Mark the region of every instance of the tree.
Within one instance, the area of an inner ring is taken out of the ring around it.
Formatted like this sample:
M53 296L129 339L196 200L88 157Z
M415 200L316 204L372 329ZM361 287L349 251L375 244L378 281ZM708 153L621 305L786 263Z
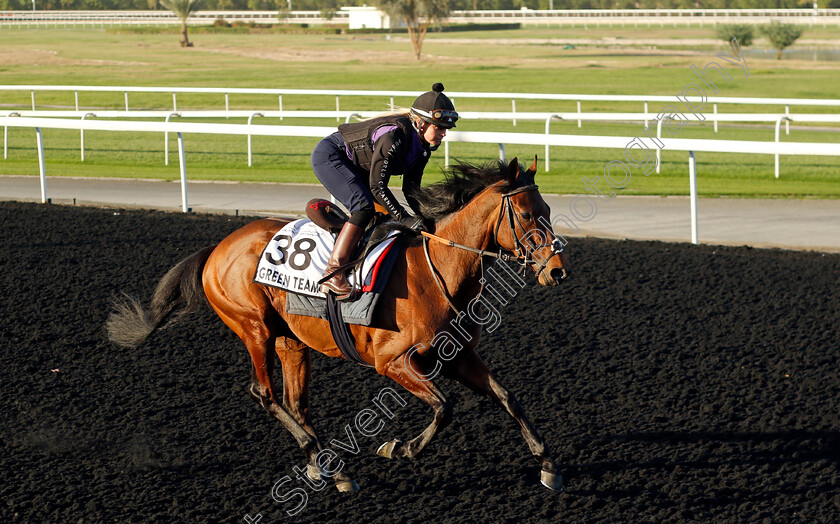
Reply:
M718 38L732 45L732 40L736 38L739 47L746 47L752 44L754 34L752 26L735 24L731 25L723 24L716 27L716 34Z
M446 19L449 14L448 0L377 0L377 6L394 20L401 20L405 22L416 59L420 60L423 41L429 28L432 24L439 23Z
M201 7L204 0L160 0L160 3L166 8L173 12L182 22L181 31L181 47L191 47L194 45L188 40L187 27L187 20L190 14L198 11Z
M769 24L761 28L761 33L767 37L773 47L777 50L776 59L781 60L783 50L793 44L803 33L803 29L797 26L790 24L783 24L777 21L774 21Z

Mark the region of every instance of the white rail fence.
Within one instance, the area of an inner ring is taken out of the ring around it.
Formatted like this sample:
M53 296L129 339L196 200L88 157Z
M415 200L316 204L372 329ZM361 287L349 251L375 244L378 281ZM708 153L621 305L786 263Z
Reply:
M179 87L103 86L42 85L0 85L0 91L17 91L30 92L31 109L36 111L35 93L49 91L74 92L75 109L79 110L79 93L100 93L105 92L120 93L124 94L125 110L130 110L129 93L156 93L172 94L172 111L178 111L178 94L215 94L224 95L225 109L229 110L231 94L262 95L278 96L278 110L283 111L283 95L326 96L335 97L336 111L340 111L340 97L345 96L381 97L388 98L388 107L393 109L397 97L412 101L424 91L358 90L334 89L279 89L255 88ZM613 102L634 102L647 103L652 102L675 103L675 96L653 95L607 95L540 93L474 92L446 91L450 99L502 99L511 101L512 112L516 112L516 100L567 101L577 102L579 112L582 101ZM763 98L753 97L707 97L706 103L717 104L734 104L792 106L840 107L840 99Z
M732 23L766 23L772 20L781 20L792 23L832 25L840 24L840 9L626 9L542 10L520 9L516 10L478 10L452 11L448 19L452 24L476 23L480 24L503 23L520 23L524 25L594 25L631 24L635 25L668 24L674 25ZM0 11L0 26L14 27L136 25L173 25L181 22L170 12L165 10L155 11L81 11L19 10L15 11ZM278 11L200 11L191 15L187 22L191 25L211 25L220 18L230 22L252 22L261 24L296 23L346 25L349 21L349 12L338 10L328 18L321 11L292 11L284 14L284 18L280 20Z
M398 107L395 103L396 98L408 99L408 103L422 93L421 91L345 90L301 89L223 88L146 87L130 86L121 87L109 86L55 86L33 85L0 85L0 91L30 91L31 110L36 111L36 93L45 91L74 92L74 104L76 112L80 110L79 93L93 92L97 93L108 92L123 94L125 111L130 111L129 93L164 93L172 95L172 112L178 112L178 94L224 94L225 111L230 111L230 94L278 96L278 111L283 112L283 95L326 96L335 98L336 120L342 118L340 100L342 96L355 97L388 97L387 109L392 111ZM515 127L518 119L533 119L534 113L517 113L517 100L564 101L576 101L577 113L582 113L582 102L642 102L644 114L649 112L649 102L675 104L675 97L658 95L601 95L579 94L527 93L447 92L451 99L509 99L511 103L512 122ZM737 97L706 97L703 107L712 104L712 114L718 114L718 104L770 105L784 107L785 114L789 116L791 106L840 107L840 99L804 99ZM503 113L481 112L471 112L475 119L491 119ZM582 127L583 118L577 118L578 128ZM717 120L713 120L718 131ZM790 129L786 123L786 133Z
M186 154L183 134L214 134L320 138L334 131L334 127L245 125L241 124L207 124L176 122L149 122L78 120L0 116L0 125L9 127L34 128L36 132L42 202L47 202L46 172L42 128L81 130L176 133L178 138L180 175L182 196L182 211L189 212L187 189ZM697 210L696 170L695 152L749 153L753 154L816 155L840 156L840 148L835 144L794 142L782 143L772 142L662 138L660 148L675 151L688 151L689 183L691 203L691 242L697 244L699 240ZM504 144L586 147L622 149L627 150L637 137L554 135L526 133L461 132L452 131L447 138L448 142L492 143L499 144L504 157ZM646 159L644 166L652 159Z
M218 111L52 111L50 110L10 112L9 116L27 117L76 118L160 118L169 123L172 117L189 118L247 118L249 127L255 117L276 118L339 118L348 122L353 118L369 118L376 116L377 112L363 111L255 111L250 110ZM545 122L545 135L550 135L552 121L577 121L580 128L580 121L644 122L645 128L649 127L649 120L657 121L656 137L662 139L662 120L657 120L658 115L654 113L548 113L526 112L517 113L495 112L463 112L463 119L513 120L528 120ZM759 113L727 114L705 114L705 119L714 123L714 132L718 132L718 122L775 123L775 142L780 143L780 126L783 121L788 127L791 122L840 124L840 114L763 114ZM169 166L169 132L164 132L164 163ZM550 171L550 146L546 143L544 157L545 172ZM80 138L81 161L85 160L85 132L83 128ZM252 166L252 144L250 133L247 138L248 166ZM449 140L444 142L445 166L450 164ZM775 179L780 177L780 156L777 152L775 156ZM4 159L8 157L8 130L4 127ZM661 149L657 149L656 173L660 173L661 161ZM500 155L504 153L500 144Z

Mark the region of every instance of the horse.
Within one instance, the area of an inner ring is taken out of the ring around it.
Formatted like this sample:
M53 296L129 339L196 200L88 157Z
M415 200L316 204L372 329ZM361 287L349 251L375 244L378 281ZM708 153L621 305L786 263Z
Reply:
M503 281L494 290L484 275L485 257L496 257L498 263L514 262L533 270L542 286L556 286L570 275L561 240L549 226L550 209L534 184L537 157L527 170L515 159L508 163L501 160L478 166L462 162L449 170L442 182L419 188L414 195L424 217L434 222L433 232L409 239L403 244L370 326L350 325L358 355L378 373L389 378L432 407L434 420L418 435L408 441L392 440L379 447L377 454L387 458L415 458L452 419L453 406L433 380L439 375L453 379L502 407L519 425L530 451L541 465L540 482L551 490L564 489L560 470L514 395L498 382L476 351L482 328L490 315L486 293L502 298ZM117 302L107 322L108 337L119 346L136 347L157 329L208 303L220 318L243 341L251 359L250 396L291 433L308 458L307 475L316 482L330 476L340 492L360 489L345 471L330 470L310 415L311 350L333 357L345 358L334 341L327 320L285 313L286 291L253 283L256 265L266 244L288 220L266 218L244 225L214 246L207 247L179 262L162 277L146 307L130 295ZM274 352L282 367L282 393L274 380ZM495 274L507 272L518 278L518 274L506 265Z

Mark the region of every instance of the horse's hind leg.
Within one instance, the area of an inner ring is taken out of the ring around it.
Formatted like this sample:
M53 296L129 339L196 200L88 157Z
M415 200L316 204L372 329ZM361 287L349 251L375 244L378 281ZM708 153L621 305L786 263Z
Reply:
M278 400L277 389L273 381L274 359L270 351L274 345L274 338L269 338L264 342L246 340L246 346L252 359L252 381L249 393L267 412L279 420L292 435L309 458L309 463L314 465L321 448L317 438L303 427L281 404ZM351 491L358 490L358 486L348 478L342 477L342 481L347 481L340 484L336 481L337 488L343 491ZM318 476L314 474L314 470L310 468L307 472L312 480L319 482Z
M280 359L283 375L283 407L296 421L302 428L314 438L319 452L320 448L319 441L311 421L310 404L311 360L311 349L299 341L284 337L277 337L275 348ZM315 458L317 454L310 453L310 463L308 469L309 476L314 480L319 481L322 475L332 477L339 491L359 491L359 486L343 471L332 472L318 466Z

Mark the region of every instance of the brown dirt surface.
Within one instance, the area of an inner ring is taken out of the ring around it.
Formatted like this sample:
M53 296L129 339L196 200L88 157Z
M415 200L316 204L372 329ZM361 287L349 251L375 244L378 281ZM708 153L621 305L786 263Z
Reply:
M207 45L202 45L201 51L231 55L280 62L343 62L358 61L364 63L375 63L414 60L414 55L410 52L381 51L363 50L345 50L333 48L317 49L309 47L299 47L287 46L280 48L254 47L234 47Z
M81 65L85 66L90 65L94 66L113 65L125 66L138 65L153 65L149 63L112 60L84 59L73 59L60 56L58 51L54 50L38 49L0 48L0 65L21 66L31 66L35 65L39 66L54 65Z

